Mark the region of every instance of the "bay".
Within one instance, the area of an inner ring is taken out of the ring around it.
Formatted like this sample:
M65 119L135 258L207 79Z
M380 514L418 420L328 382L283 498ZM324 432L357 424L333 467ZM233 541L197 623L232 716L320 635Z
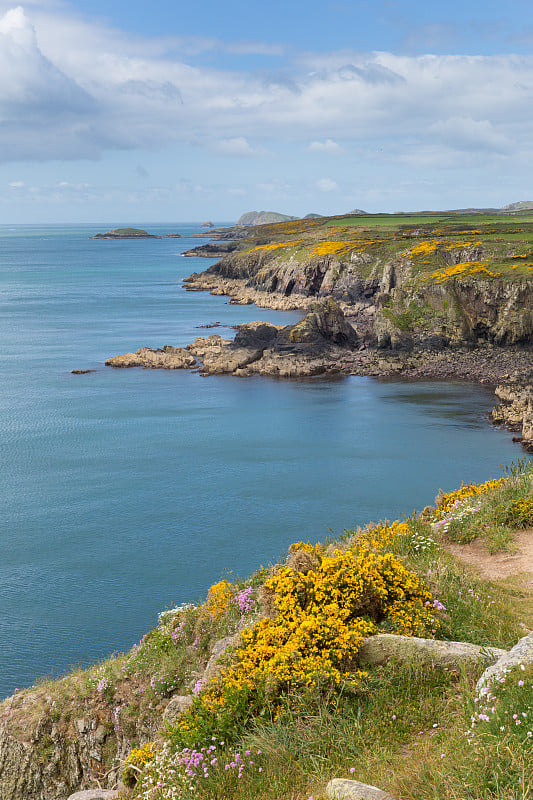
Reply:
M464 481L482 481L522 454L507 432L492 428L485 417L493 402L492 391L482 386L457 383L394 383L356 377L332 380L278 381L266 378L202 377L187 371L114 370L103 365L106 358L144 346L185 345L199 335L233 336L232 325L257 319L288 325L300 315L228 304L226 298L184 291L182 278L215 262L180 255L197 242L187 239L108 241L88 238L117 224L104 223L90 226L0 226L0 446L1 468L0 525L0 698L46 674L59 674L73 665L94 663L112 652L127 649L157 622L157 612L180 602L201 600L210 584L224 575L244 577L258 566L280 558L293 540L319 540L372 520L395 517L431 503L439 488L450 489ZM198 224L141 225L154 233L198 233ZM203 330L197 326L221 322L219 330ZM72 375L71 369L92 369L89 375Z

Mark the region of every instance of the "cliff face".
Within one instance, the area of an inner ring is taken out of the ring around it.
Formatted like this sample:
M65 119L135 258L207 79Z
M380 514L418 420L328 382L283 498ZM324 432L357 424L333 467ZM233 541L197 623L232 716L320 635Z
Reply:
M114 786L120 778L120 764L128 753L130 738L143 742L152 739L159 724L152 723L149 712L136 717L124 714L120 702L113 707L103 701L96 692L85 697L81 686L69 680L59 694L57 684L52 692L39 688L16 695L0 704L0 796L2 800L64 800L82 786L93 785L97 778L103 785Z
M265 248L258 247L247 251L239 251L228 254L204 273L191 276L187 282L190 289L215 289L225 282L228 293L248 292L249 302L255 301L254 292L272 298L272 304L280 307L280 299L288 300L289 307L305 307L308 300L330 297L340 302L345 313L367 329L369 341L383 348L433 344L477 344L483 342L505 345L533 343L533 280L523 277L511 281L467 272L441 280L428 280L426 275L417 273L408 254L386 261L364 252L353 252L349 259L341 259L333 255L305 258L293 255L287 257L279 256ZM483 254L478 247L455 254L456 263L477 265ZM453 272L453 262L448 269Z
M510 380L497 386L494 392L501 402L492 410L491 417L494 423L504 425L511 430L518 432L523 446L526 451L533 453L533 369L528 375L524 375L519 379Z

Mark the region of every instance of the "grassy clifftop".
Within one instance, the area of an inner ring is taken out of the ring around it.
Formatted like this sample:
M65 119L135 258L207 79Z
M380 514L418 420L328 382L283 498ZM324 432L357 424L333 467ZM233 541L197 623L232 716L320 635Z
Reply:
M367 336L369 343L384 347L398 348L431 342L435 345L487 342L499 344L530 344L533 340L533 217L529 211L513 215L491 214L435 214L347 216L295 221L263 226L253 232L217 264L189 280L190 288L207 288L219 293L237 294L237 302L255 302L280 307L280 298L291 307L304 307L310 299L331 296L342 304L344 310Z

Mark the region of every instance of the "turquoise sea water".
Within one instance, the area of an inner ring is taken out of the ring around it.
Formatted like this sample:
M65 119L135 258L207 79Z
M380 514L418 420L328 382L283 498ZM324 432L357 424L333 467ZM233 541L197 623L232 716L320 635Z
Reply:
M105 358L143 346L184 345L197 336L216 332L231 336L231 325L259 318L284 325L297 319L298 314L228 305L225 298L184 291L181 282L190 272L204 270L213 260L183 258L180 254L196 243L190 240L97 241L88 237L115 224L95 226L0 226L0 441L2 488L0 499L0 698L46 674L56 674L79 662L90 664L114 651L127 649L155 624L158 611L184 601L198 601L225 570L244 577L255 568L281 556L292 541L322 539L331 533L384 517L394 518L431 503L439 488L450 489L462 481L484 480L522 453L507 432L493 429L485 418L494 398L487 388L456 383L393 383L361 378L286 382L260 378L202 377L186 371L113 370L104 366ZM194 225L142 226L156 233L194 233ZM215 331L200 331L197 326L218 321L228 326ZM94 369L89 375L71 375L71 369Z

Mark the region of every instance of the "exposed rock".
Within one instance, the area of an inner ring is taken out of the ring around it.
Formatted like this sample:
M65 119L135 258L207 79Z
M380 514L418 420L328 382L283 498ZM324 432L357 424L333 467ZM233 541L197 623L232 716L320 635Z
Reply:
M495 407L491 413L491 419L496 424L504 424L509 430L520 432L522 445L528 452L533 452L533 370L529 374L518 380L514 379L498 385L495 390L496 396L500 399L501 403Z
M78 374L76 375L84 374L88 374L96 371L94 370L88 370L90 369L83 370L81 369L71 370L71 374Z
M332 800L393 800L392 796L374 786L347 779L333 779L328 784L326 788L326 796Z
M416 661L447 669L457 669L470 663L476 662L493 664L507 652L497 648L480 646L462 642L455 642L408 637L392 634L378 634L366 639L359 651L358 656L361 661L374 665L383 664L392 658L402 661Z
M509 651L504 653L496 662L485 670L479 680L476 687L476 692L479 694L493 682L503 677L508 670L519 665L527 666L533 663L533 631L518 641L518 643Z
M193 248L183 253L183 256L205 257L212 258L221 258L226 255L235 251L240 247L240 243L237 241L232 241L228 242L220 241L222 242L204 244Z
M258 321L239 325L234 342L229 342L216 335L196 339L188 348L193 355L202 360L202 374L234 374L240 376L258 374L282 377L296 377L309 376L338 371L339 356L357 345L358 337L352 326L346 320L336 301L329 299L312 305L308 315L297 324L281 327Z
M184 696L175 696L171 698L163 714L163 722L171 725L175 723L179 716L185 712L189 708L193 701L193 695L186 695Z
M355 347L358 343L358 337L355 330L346 320L337 302L330 298L310 306L309 311L305 317L295 325L284 329L279 338L280 344L288 341L292 344L314 344L331 343L343 347Z
M213 228L215 227L213 222L208 220L209 221L204 221L201 225L202 228Z
M98 783L109 788L115 787L121 776L121 766L128 752L132 738L141 744L153 740L161 721L146 710L133 717L127 731L113 716L114 709L123 707L119 693L111 707L96 691L83 697L83 688L76 678L64 679L61 704L71 704L72 716L62 714L56 700L44 690L39 688L19 693L0 703L0 800L67 800L71 794Z
M196 363L195 359L187 350L183 348L166 345L161 349L141 348L134 353L127 353L123 355L116 356L105 361L105 365L119 368L140 367L158 369L180 369L193 367Z
M67 800L113 800L119 797L119 792L114 790L98 789L92 789L88 790L83 790L75 793L69 796Z
M222 668L220 661L230 649L234 648L240 640L240 634L236 634L232 636L225 637L215 643L212 649L210 658L207 664L202 677L204 682L208 682L220 672Z

